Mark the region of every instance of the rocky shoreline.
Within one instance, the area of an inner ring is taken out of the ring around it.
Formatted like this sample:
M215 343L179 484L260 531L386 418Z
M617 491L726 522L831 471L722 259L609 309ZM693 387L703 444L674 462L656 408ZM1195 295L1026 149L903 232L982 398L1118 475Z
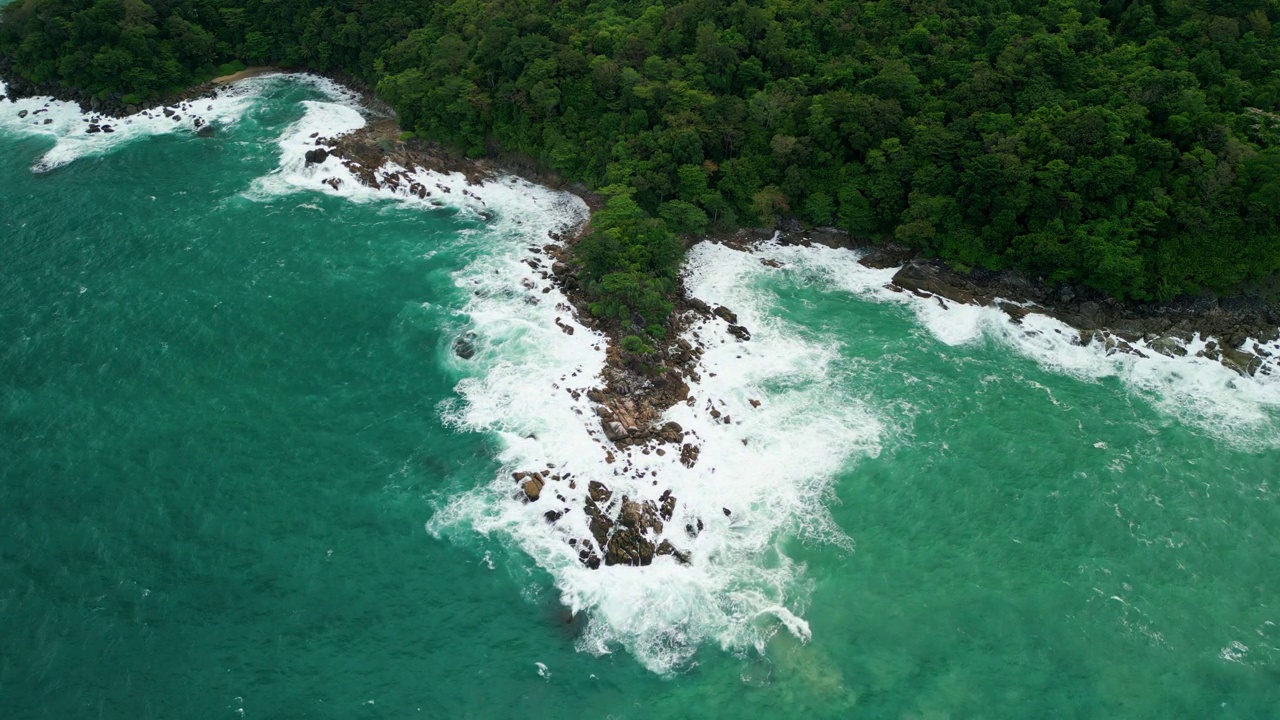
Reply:
M998 307L1018 324L1030 313L1046 313L1078 329L1078 344L1104 343L1107 353L1186 355L1186 343L1196 334L1219 339L1197 347L1196 354L1218 361L1242 375L1270 374L1277 365L1262 346L1242 347L1249 338L1266 344L1280 336L1280 303L1261 299L1208 297L1157 304L1123 304L1080 289L1056 288L1009 273L958 273L909 249L891 244L878 246L831 228L807 230L790 221L775 229L758 229L687 240L721 242L747 252L767 241L798 245L818 244L864 252L861 263L876 268L899 267L888 288L935 300L945 307L948 302ZM730 308L709 305L679 288L661 340L648 352L625 351L622 339L637 332L628 322L597 319L589 311L587 294L578 282L572 247L589 230L586 224L562 236L552 233L546 245L530 247L525 262L549 284L559 289L568 301L561 308L607 339L600 385L584 392L595 415L589 423L607 462L621 474L658 487L662 478L646 476L632 464L633 453L676 454L687 468L697 465L700 449L698 435L674 422L660 422L665 412L680 402L696 405L689 386L700 381L699 361L705 351L688 331L699 323L737 343L751 342L751 332ZM512 494L523 502L549 505L543 519L554 525L569 512L582 512L588 520L589 536L568 538L584 567L649 565L664 554L686 564L693 558L663 531L672 521L679 501L668 487L654 500L633 499L592 478L580 493L577 478L550 466L514 472ZM429 187L413 176L417 170L463 174L471 185L508 175L577 194L595 211L601 201L583 186L570 186L523 157L464 158L419 139L403 139L390 109L380 105L366 127L337 137L311 136L314 147L305 154L309 166L341 163L360 184L427 199L453 191L443 184ZM220 87L205 84L151 110L179 120L184 112L198 122L193 110L202 98L215 97ZM732 423L711 398L700 408L713 422ZM467 337L459 337L454 344L455 353L466 359L474 352ZM705 524L697 517L685 520L685 536L695 538ZM561 487L582 498L574 509ZM574 325L555 319L562 332L573 334ZM332 176L325 181L337 190L343 180ZM104 132L110 132L103 120L90 118ZM45 93L46 88L28 88L20 92ZM377 101L365 90L366 101L376 106ZM483 204L474 193L460 190Z
M1261 300L1204 298L1159 304L1123 304L1083 290L1055 288L1009 273L958 273L907 248L890 244L877 246L835 229L809 229L785 224L779 228L747 230L689 241L721 242L750 253L765 240L794 245L817 244L866 252L860 263L875 268L899 267L888 288L938 301L998 307L1016 324L1033 312L1053 316L1078 330L1077 344L1103 343L1107 353L1186 355L1185 344L1195 335L1217 337L1196 352L1244 375L1273 372L1265 347L1241 348L1248 338L1265 343L1280 337L1280 307ZM623 338L636 332L627 322L594 318L572 260L573 244L589 230L585 225L564 237L553 234L543 247L530 247L526 263L562 291L578 321L608 338L600 385L585 393L594 410L591 431L601 444L605 461L638 480L642 474L631 465L631 453L676 453L687 468L697 464L700 448L697 436L673 422L660 422L665 412L679 402L694 404L689 385L700 380L698 363L704 348L685 339L694 323L710 322L736 342L749 342L751 334L730 308L709 305L679 288L674 310L664 324L664 337L651 352L635 353L623 350ZM461 158L424 141L399 141L396 121L386 118L340 138L316 138L317 149L308 154L309 163L341 162L364 184L374 188L402 189L425 199L447 187L427 188L408 177L416 169L463 173L471 184L511 174L562 189L563 182L499 160ZM677 500L668 487L656 500L636 500L620 494L598 480L590 480L579 510L587 517L591 537L569 539L583 565L591 569L612 565L644 566L665 555L690 563L691 555L660 535L672 519ZM577 479L550 467L513 472L513 496L525 503L556 503L542 515L552 525L574 509L557 485L577 490ZM715 422L733 422L709 399L702 410ZM696 518L683 529L691 539L703 529L703 520ZM599 200L581 187L573 188L595 210ZM469 344L463 337L454 346L459 355L468 356ZM411 173L378 171L391 161ZM562 331L573 334L573 326L556 320Z
M595 414L590 430L601 446L605 462L636 481L657 486L659 479L648 477L631 462L632 453L664 455L675 452L686 467L695 466L700 450L697 437L674 422L660 423L661 415L678 402L690 402L689 383L698 381L697 362L704 350L683 338L691 324L701 319L725 321L725 331L742 343L751 337L728 308L712 308L681 290L664 325L664 338L651 352L635 353L624 350L622 339L636 331L618 320L600 320L589 313L588 300L574 270L573 246L589 229L585 224L564 235L551 233L545 246L530 246L524 262L563 293L568 303L561 306L583 326L601 332L607 339L600 385L585 392ZM586 516L591 536L568 538L583 565L591 569L614 565L644 566L665 555L687 564L692 556L662 534L672 519L678 502L669 487L662 490L656 501L631 498L594 479L589 481L580 506L573 509L559 486L577 491L577 479L550 466L513 472L513 495L524 503L556 504L542 515L552 525L574 510ZM313 167L338 162L365 187L408 193L426 201L454 191L444 184L429 186L415 179L418 170L463 174L472 186L509 174L540 184L563 188L561 180L503 160L462 158L418 139L399 140L399 126L391 119L379 119L356 131L336 137L313 136L314 149L307 151L306 162ZM475 352L469 337L456 338L453 352L466 360ZM581 186L570 188L594 210L600 206L599 199ZM696 517L684 529L688 537L696 537L705 524ZM556 321L565 334L574 334L574 325ZM338 190L342 181L335 176L323 181ZM707 410L719 422L721 412L709 403ZM461 192L479 201L478 196L464 188ZM483 219L490 217L484 209L478 212ZM390 163L405 170L389 170Z
M1203 339L1214 338L1196 353L1246 376L1277 373L1275 355L1264 346L1280 338L1280 297L1248 296L1179 298L1168 302L1119 302L1087 288L1053 287L1040 280L1031 280L1017 273L976 270L965 275L934 259L925 258L918 251L891 243L877 245L834 228L806 229L784 222L776 229L751 229L709 238L749 252L762 242L771 240L787 245L821 245L865 252L859 264L876 269L899 268L888 287L892 290L935 299L945 307L947 302L999 308L1016 324L1035 312L1055 318L1077 330L1076 344L1087 346L1095 342L1105 343L1108 354L1118 352L1144 356L1149 351L1172 357L1185 356L1187 343L1196 335Z

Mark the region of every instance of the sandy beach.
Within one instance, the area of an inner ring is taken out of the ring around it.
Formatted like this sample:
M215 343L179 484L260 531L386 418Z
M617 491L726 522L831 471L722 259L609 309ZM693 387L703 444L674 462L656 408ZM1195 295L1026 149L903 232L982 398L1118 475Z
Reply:
M214 78L211 82L217 84L229 84L237 81L270 73L281 72L280 68L272 66L256 66L247 68L239 72Z

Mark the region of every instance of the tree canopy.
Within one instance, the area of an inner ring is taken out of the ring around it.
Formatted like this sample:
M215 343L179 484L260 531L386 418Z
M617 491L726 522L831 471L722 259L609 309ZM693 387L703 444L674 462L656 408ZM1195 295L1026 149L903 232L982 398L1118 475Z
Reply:
M1280 0L878 0L670 0L459 0L415 3L367 0L19 0L2 11L0 50L15 72L33 81L146 98L209 77L218 64L234 60L349 72L372 85L396 109L405 128L474 156L501 150L531 154L562 175L599 189L609 200L578 249L583 280L598 300L592 311L654 326L668 312L681 257L677 234L772 223L779 216L838 227L877 241L896 240L960 268L1015 269L1056 282L1083 284L1122 299L1164 299L1205 290L1226 291L1280 272L1280 28Z

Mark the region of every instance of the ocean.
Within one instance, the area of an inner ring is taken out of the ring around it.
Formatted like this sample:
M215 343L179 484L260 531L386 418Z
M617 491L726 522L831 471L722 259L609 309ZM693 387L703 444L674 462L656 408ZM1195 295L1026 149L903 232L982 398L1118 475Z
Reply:
M359 187L333 162L308 168L302 156L314 141L366 123L353 95L318 77L275 75L244 80L214 99L113 123L113 132L89 134L78 108L41 98L0 103L0 718L784 718L1275 717L1280 686L1280 374L1246 378L1204 358L1137 357L1073 344L1071 328L1034 313L1018 326L997 310L944 304L886 290L892 271L864 268L853 251L762 244L753 254L706 242L691 251L685 282L696 297L732 308L753 337L741 343L716 321L696 322L688 333L707 348L690 404L668 413L702 443L697 466L637 450L628 460L655 485L622 475L590 433L596 421L584 396L604 366L603 338L575 321L559 292L528 262L530 250L587 216L579 198L509 178L470 187L461 175L420 175L436 191L427 199ZM565 540L577 518L551 525L542 518L552 503L515 500L511 472L548 465L644 499L670 488L680 503L669 531L693 556L688 567L664 556L648 567L585 568ZM195 116L216 128L212 138L194 133ZM476 350L467 360L453 350L460 336Z

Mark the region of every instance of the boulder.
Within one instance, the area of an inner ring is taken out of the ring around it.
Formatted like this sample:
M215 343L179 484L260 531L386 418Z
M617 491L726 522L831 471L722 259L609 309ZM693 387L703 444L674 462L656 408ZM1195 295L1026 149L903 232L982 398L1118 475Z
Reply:
M323 148L314 148L316 149L308 150L305 154L305 160L307 166L322 164L329 158L329 152Z
M592 480L588 484L588 494L592 502L603 504L608 502L612 496L612 492L599 481Z
M642 533L661 533L665 527L659 516L658 510L652 502L639 502L632 500L627 496L623 496L618 521L623 527L634 529Z
M1225 345L1220 348L1221 354L1221 363L1225 366L1244 376L1252 376L1261 362L1259 358L1252 354Z
M971 290L952 283L949 279L944 277L937 264L914 261L906 264L895 274L891 281L893 285L916 294L928 294L940 296L959 303L973 304L978 300Z
M731 325L736 325L738 321L736 314L724 306L717 306L713 312L714 315L724 320Z
M747 328L741 325L731 324L728 328L728 333L742 341L749 341L751 337L750 333Z
M686 467L691 468L696 464L700 451L700 447L687 443L682 446L681 453L681 463Z
M628 528L624 528L615 532L609 539L606 545L605 556L605 565L645 566L652 563L655 551L655 546L653 542L645 538L638 531Z
M602 420L601 424L606 437L610 440L616 442L623 439L626 439L629 435L628 431L621 423L614 420Z
M474 343L475 334L472 332L468 332L455 339L453 346L454 351L457 356L463 359L470 359L474 356L476 351Z
M1149 343L1150 348L1156 352L1169 357L1179 357L1187 355L1187 351L1179 341L1173 338L1167 337L1159 337Z
M999 302L999 308L1008 314L1012 322L1016 324L1021 324L1023 319L1030 313L1030 309L1007 302Z
M534 473L522 483L521 487L528 501L532 502L538 500L541 492L545 485L545 480L540 473Z
M875 249L859 260L860 264L873 269L884 269L901 266L918 256L918 251L895 243L888 243Z
M682 426L678 423L673 421L669 421L662 426L658 434L661 440L668 442L675 443L679 442L683 437L684 432Z
M676 499L668 488L659 498L660 504L658 513L661 518L667 521L671 520L675 510L676 504Z
M688 565L691 561L691 555L687 552L678 550L668 540L663 540L657 547L655 553L660 556L664 555L673 556L676 560L682 564Z

